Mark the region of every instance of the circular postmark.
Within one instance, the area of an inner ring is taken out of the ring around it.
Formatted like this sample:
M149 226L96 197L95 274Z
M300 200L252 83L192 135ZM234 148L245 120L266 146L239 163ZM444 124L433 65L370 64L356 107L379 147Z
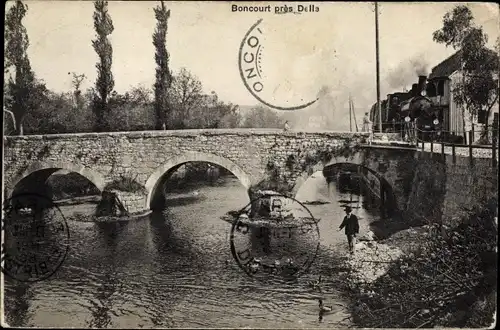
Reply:
M263 99L262 94L265 88L264 76L262 72L262 67L261 63L262 57L262 53L264 48L262 43L263 31L259 26L263 20L259 19L246 33L240 45L238 62L239 66L240 75L243 82L248 91L259 101L268 107L280 110L286 110L291 111L305 108L315 103L320 98L317 98L311 101L297 105L288 107L280 106L275 105Z
M2 227L4 238L2 244L2 271L10 277L22 282L34 282L46 279L53 275L62 264L69 250L69 229L62 213L52 200L44 196L31 193L20 193L4 201L2 212Z
M263 277L276 276L288 278L300 276L307 272L314 261L320 247L318 221L303 204L292 198L276 193L269 194L265 193L251 202L235 215L230 232L230 245L232 255L239 267L252 277Z

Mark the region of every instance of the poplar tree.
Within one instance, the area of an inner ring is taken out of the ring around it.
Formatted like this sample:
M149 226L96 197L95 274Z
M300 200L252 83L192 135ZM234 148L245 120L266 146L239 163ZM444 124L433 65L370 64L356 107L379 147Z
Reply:
M114 87L114 78L111 70L113 53L111 44L108 37L113 31L114 27L108 11L108 1L94 1L95 10L93 16L94 26L96 33L96 39L92 41L93 47L99 57L99 61L96 65L98 73L95 89L92 108L96 120L94 126L94 131L105 131L109 129L108 116L109 118L109 108L108 99Z
M23 25L22 21L26 14L28 6L17 0L6 15L5 26L5 52L4 73L10 73L10 69L13 68L14 77L10 76L6 85L6 95L5 106L7 111L12 113L14 117L16 134L23 135L23 121L26 114L34 105L34 92L36 83L34 74L31 68L30 62L27 53L27 49L29 45L29 41L26 29Z
M161 129L165 124L165 128L169 128L169 123L167 123L167 118L169 117L171 109L169 104L168 91L171 85L172 77L169 67L169 54L166 47L166 39L168 27L168 20L170 16L170 10L167 10L163 1L161 1L161 6L157 6L154 11L157 22L156 28L153 34L153 44L155 47L155 60L157 65L156 70L156 80L154 86L154 92L155 98L154 102L155 120L155 129Z

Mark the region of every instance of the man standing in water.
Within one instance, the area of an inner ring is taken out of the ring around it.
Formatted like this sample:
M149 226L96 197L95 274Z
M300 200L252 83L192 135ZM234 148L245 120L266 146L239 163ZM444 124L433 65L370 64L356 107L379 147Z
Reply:
M351 213L352 209L348 205L345 208L346 215L343 220L339 228L341 231L345 226L345 233L348 240L349 250L351 254L354 254L355 248L355 241L356 236L359 232L359 224L358 219L355 215Z

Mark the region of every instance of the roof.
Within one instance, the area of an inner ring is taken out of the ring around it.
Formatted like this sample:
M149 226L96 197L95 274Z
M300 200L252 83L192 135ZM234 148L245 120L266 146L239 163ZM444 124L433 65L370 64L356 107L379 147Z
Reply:
M432 79L442 77L448 77L456 71L460 69L461 65L460 60L461 51L458 51L452 55L434 67L431 72L428 78L429 80Z

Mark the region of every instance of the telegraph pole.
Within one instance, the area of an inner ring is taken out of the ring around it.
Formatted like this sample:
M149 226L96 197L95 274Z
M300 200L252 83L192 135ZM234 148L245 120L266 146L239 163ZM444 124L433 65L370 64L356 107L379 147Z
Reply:
M378 14L378 2L375 2L375 19L376 41L376 68L377 90L377 103L378 119L378 124L379 132L382 132L382 117L380 99L380 73L379 52L379 35Z
M354 103L351 97L351 105L352 113L354 121L355 129L356 127L356 132L358 132L358 128L355 114L355 110Z
M352 116L351 101L351 96L349 93L349 112L350 128L350 132L352 132Z

